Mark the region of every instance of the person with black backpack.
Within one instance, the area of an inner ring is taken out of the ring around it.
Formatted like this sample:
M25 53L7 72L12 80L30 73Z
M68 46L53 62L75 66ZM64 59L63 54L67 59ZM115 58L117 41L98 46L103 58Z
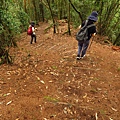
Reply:
M96 26L93 24L97 21L98 17L97 19L98 13L95 11L93 11L86 21L83 22L81 26L81 28L78 33L77 32L76 38L78 42L78 47L77 60L79 60L83 58L84 57L85 57L86 52L90 42L90 39L92 36L93 35L96 33Z

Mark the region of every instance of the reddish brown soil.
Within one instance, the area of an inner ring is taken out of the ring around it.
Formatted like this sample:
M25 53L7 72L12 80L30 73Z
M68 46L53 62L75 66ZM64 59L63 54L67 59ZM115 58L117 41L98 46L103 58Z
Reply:
M74 36L74 29L72 32L72 36L62 35L67 29L65 23L62 23L60 27L59 34L53 35L52 29L45 33L44 34L44 29L49 25L45 23L40 23L37 33L37 43L30 44L30 37L23 33L21 38L18 44L18 48L14 48L11 53L14 55L14 63L11 65L7 65L5 64L0 66L0 120L120 120L120 51L114 51L110 45L102 44L96 41L104 39L97 36L95 38L87 52L87 56L83 59L79 61L76 60L77 48L77 42Z

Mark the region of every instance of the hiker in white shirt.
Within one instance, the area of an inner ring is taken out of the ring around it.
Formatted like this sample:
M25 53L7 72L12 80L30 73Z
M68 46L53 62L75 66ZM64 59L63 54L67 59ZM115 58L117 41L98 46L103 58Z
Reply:
M31 39L30 44L32 44L34 38L34 40L35 44L36 42L36 37L35 30L37 30L37 28L35 28L35 22L31 22L30 26L32 27L32 31L33 33L31 35Z

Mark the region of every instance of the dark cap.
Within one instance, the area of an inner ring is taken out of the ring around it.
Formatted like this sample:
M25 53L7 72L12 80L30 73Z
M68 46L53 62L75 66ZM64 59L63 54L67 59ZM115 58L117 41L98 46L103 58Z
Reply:
M95 11L94 10L88 18L90 20L92 20L96 22L98 18L97 19L98 13Z
M35 24L35 22L33 21L30 23L33 27Z

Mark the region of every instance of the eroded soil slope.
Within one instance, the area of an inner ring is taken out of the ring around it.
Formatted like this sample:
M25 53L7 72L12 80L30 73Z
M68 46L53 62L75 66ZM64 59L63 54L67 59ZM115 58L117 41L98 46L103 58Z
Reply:
M40 23L37 33L37 43L30 44L30 37L23 33L19 42L18 43L18 48L11 49L11 52L14 57L14 64L10 65L4 65L6 64L0 66L0 120L120 120L120 56L120 52L112 50L110 46L101 44L97 41L101 39L97 35L94 39L91 46L87 52L87 56L83 59L79 61L76 60L77 48L77 42L74 37L74 29L72 32L73 36L61 35L67 30L66 23L61 23L60 26L59 34L53 35L52 29L47 32L43 30L49 26L45 23Z

